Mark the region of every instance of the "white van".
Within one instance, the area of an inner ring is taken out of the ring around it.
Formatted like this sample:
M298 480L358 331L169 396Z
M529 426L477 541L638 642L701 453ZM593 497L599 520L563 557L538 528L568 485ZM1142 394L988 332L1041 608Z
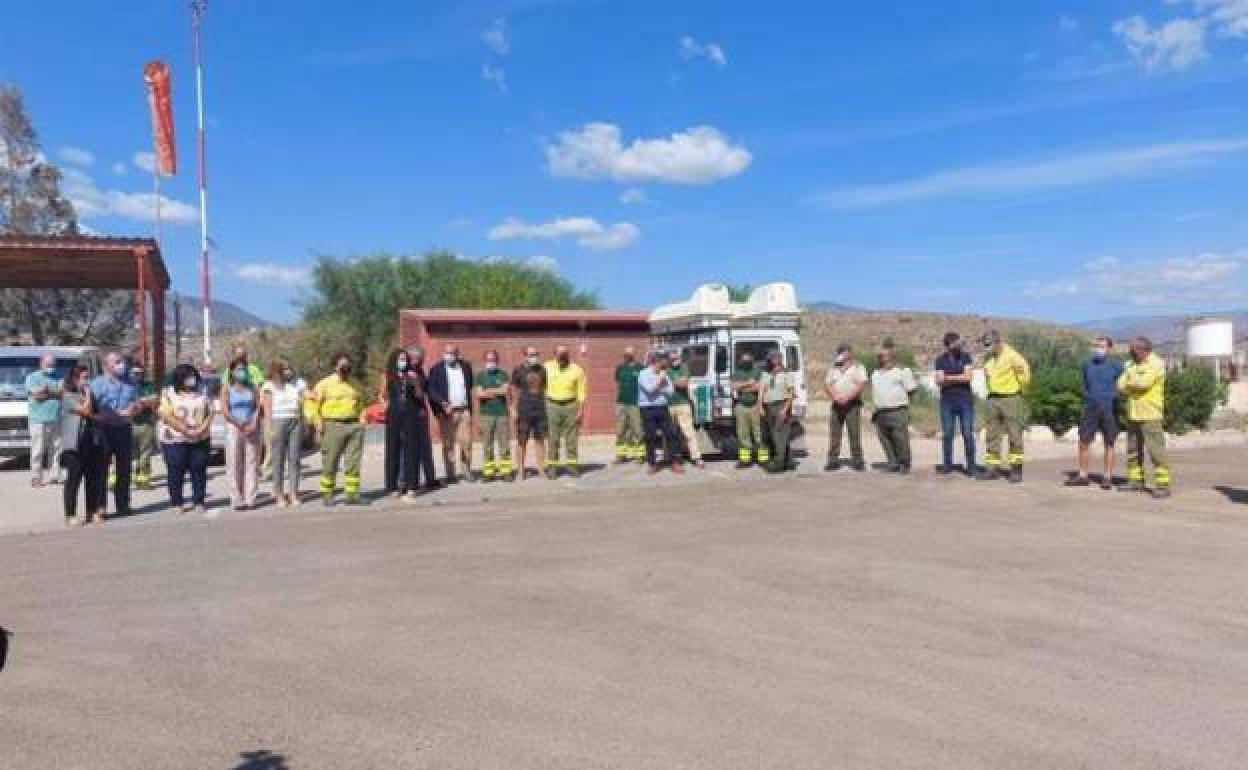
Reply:
M30 452L30 436L27 422L29 401L25 383L27 376L38 369L40 357L47 352L56 358L57 375L63 379L74 365L82 365L87 367L92 376L98 374L100 367L97 348L91 347L15 346L0 347L0 458L19 458L28 456Z
M779 351L788 370L796 374L797 384L794 412L797 424L794 435L802 436L801 421L805 416L808 400L800 338L800 312L794 286L788 283L773 283L756 288L745 302L732 302L728 288L720 284L706 284L696 290L690 300L659 307L651 313L650 322L654 342L658 347L681 350L689 368L691 392L695 389L710 396L705 408L695 409L695 419L704 443L729 458L737 455L731 372L744 354L749 353L760 365L771 352ZM795 451L802 452L801 439L795 441Z

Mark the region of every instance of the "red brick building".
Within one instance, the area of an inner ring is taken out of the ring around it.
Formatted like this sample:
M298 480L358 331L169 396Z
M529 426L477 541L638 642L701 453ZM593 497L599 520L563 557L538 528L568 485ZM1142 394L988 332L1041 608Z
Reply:
M650 343L648 314L643 312L583 311L405 309L399 313L399 333L401 346L419 345L424 348L428 365L438 361L443 344L454 342L460 346L461 354L477 369L486 351L493 349L499 352L502 366L509 371L522 361L524 348L529 345L538 346L544 360L552 358L555 345L566 344L571 347L573 360L587 370L589 395L584 433L611 433L614 429L614 370L620 361L622 349L628 345L636 346L640 355Z

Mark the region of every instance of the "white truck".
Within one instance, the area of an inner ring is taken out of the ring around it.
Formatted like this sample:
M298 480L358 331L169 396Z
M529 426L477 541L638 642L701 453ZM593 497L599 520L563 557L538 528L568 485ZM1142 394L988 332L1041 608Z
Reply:
M25 382L28 375L38 369L40 356L48 352L56 358L57 376L63 379L74 365L85 365L93 377L101 370L96 349L91 347L6 346L0 348L0 459L27 457L30 452L30 437L27 419L29 402Z
M796 374L794 449L799 454L805 451L801 422L806 413L808 393L803 370L804 363L799 333L801 314L793 284L780 282L755 288L745 302L732 302L729 288L720 284L707 284L697 288L689 300L658 307L650 315L651 332L656 346L670 350L680 350L690 369L690 390L706 395L706 403L695 409L695 418L704 450L735 458L737 453L731 373L744 354L749 353L760 366L770 352L779 351L788 370Z

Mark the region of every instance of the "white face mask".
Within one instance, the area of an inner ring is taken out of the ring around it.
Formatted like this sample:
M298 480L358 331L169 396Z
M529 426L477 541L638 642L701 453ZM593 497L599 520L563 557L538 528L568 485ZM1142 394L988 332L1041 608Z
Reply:
M118 362L113 366L113 370L114 374L120 377L125 375L126 371L126 364L123 362Z
M485 361L485 369L492 371L498 368L498 361Z
M443 361L448 365L454 365L458 362L458 357L454 354L447 353L443 355Z
M537 355L528 355L526 359L530 365L537 365L540 361L540 357Z
M183 382L185 388L189 390L195 389L198 383L197 379L193 377L185 378Z

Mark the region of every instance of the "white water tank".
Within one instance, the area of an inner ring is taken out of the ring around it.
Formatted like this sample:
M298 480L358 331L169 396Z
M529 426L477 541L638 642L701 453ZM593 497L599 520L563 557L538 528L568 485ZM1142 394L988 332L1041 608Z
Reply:
M1190 319L1186 322L1186 355L1190 357L1200 357L1221 358L1233 356L1234 348L1233 323L1230 319L1205 317Z

